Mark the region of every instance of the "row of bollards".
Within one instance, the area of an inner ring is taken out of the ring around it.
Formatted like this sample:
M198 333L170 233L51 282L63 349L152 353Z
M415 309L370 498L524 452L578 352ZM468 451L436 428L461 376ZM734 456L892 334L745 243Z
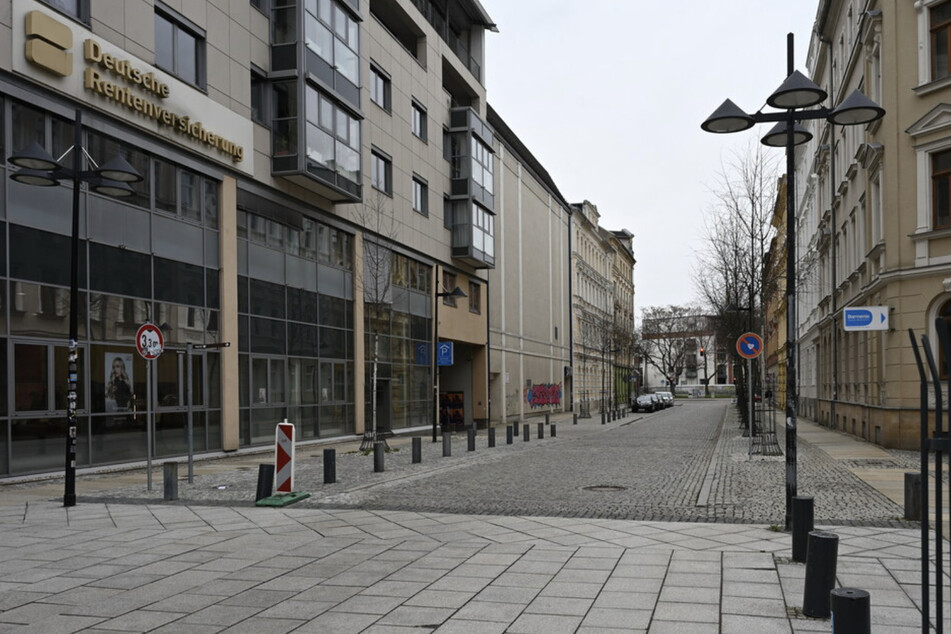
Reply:
M272 496L275 469L274 464L259 464L258 480L255 501ZM164 490L165 500L176 500L178 496L177 462L165 462L164 467ZM326 448L323 452L324 485L336 483L336 449ZM379 473L384 472L384 461L386 448L384 443L375 443L373 447L374 472ZM412 437L412 463L422 463L422 437ZM538 423L537 434L539 439L544 439L544 427L549 425L551 437L556 437L556 425L550 422L550 414L545 414L545 423ZM467 451L476 451L476 428L470 427L467 431ZM451 434L443 432L443 457L451 457ZM518 430L517 425L506 425L506 444L511 445ZM492 448L496 446L496 429L490 426L487 430L488 447ZM522 439L527 443L530 439L530 425L526 423L522 428ZM577 424L577 414L573 415L573 423Z
M839 536L834 533L814 530L814 499L809 496L794 496L792 500L792 560L806 563L802 613L807 616L817 618L831 618L832 634L871 634L870 615L870 596L867 591L856 588L835 588Z

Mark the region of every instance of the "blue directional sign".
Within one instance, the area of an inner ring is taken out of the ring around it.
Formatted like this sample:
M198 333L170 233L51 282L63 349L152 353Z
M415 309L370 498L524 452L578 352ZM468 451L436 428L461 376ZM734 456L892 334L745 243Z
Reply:
M748 359L753 359L761 354L763 347L763 343L761 338L758 334L748 332L739 337L736 344L736 348L741 357Z
M430 365L430 356L429 352L430 348L430 344L421 342L416 344L415 349L415 359L416 365Z
M867 307L854 307L843 309L843 327L845 331L889 330L888 317L888 306L869 306Z
M453 366L454 356L453 342L447 342L443 341L438 343L437 348L437 366Z

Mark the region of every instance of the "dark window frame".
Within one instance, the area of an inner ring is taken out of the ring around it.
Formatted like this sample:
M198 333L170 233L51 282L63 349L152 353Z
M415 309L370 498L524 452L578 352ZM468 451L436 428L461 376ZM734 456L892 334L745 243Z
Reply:
M936 81L951 75L951 2L946 2L929 8L930 48L930 64L931 80ZM939 70L937 54L939 40L943 40L945 55L944 68ZM937 17L942 10L945 14L943 18Z
M421 214L427 217L429 216L429 193L428 182L419 175L414 173L412 177L412 185L411 204L413 211ZM419 189L419 194L417 197L417 189Z
M183 81L201 90L206 91L207 68L206 45L206 35L205 31L179 13L160 2L155 1L155 11L156 29L160 18L171 25L173 36L173 59L171 68L160 63L157 52L159 45L157 35L155 44L156 52L155 65ZM191 81L183 72L183 63L180 63L177 41L180 33L190 36L195 41L195 80Z
M476 282L469 280L469 293L468 295L469 311L475 314L481 314L481 285Z
M375 63L370 63L370 77L369 84L371 102L377 105L389 115L392 111L392 83L390 75Z
M428 144L428 114L426 108L415 99L411 100L411 129L415 137Z
M371 151L371 186L375 189L389 196L393 195L392 161L391 157L374 147Z
M61 14L88 27L90 24L90 0L75 0L76 12L72 12L68 7L58 6L61 4L53 0L39 0L44 4Z
M931 155L931 175L932 187L931 216L932 230L936 230L951 227L951 149ZM939 190L944 187L945 209L939 209ZM938 161L943 158L948 159L948 166L942 169L938 169ZM943 222L938 222L941 217L945 218Z
M252 64L250 74L251 96L251 120L270 129L271 126L271 108L272 97L270 91L270 85L266 72Z

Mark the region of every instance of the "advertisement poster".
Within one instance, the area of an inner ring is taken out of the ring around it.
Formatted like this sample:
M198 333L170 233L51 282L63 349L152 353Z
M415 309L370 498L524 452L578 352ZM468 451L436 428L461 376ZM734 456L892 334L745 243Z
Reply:
M133 379L133 353L120 353L106 352L104 356L105 362L105 406L106 412L122 412L129 411L131 406Z

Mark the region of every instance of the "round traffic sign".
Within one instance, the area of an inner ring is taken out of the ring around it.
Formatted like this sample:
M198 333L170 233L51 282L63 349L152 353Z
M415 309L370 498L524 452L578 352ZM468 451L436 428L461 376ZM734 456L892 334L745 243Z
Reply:
M164 338L159 328L155 324L147 323L140 326L136 334L136 346L137 350L142 357L147 360L151 360L155 359L162 354L164 347Z
M748 332L740 336L736 343L736 348L739 355L744 358L751 359L758 357L761 353L763 348L763 343L761 337L755 333Z

